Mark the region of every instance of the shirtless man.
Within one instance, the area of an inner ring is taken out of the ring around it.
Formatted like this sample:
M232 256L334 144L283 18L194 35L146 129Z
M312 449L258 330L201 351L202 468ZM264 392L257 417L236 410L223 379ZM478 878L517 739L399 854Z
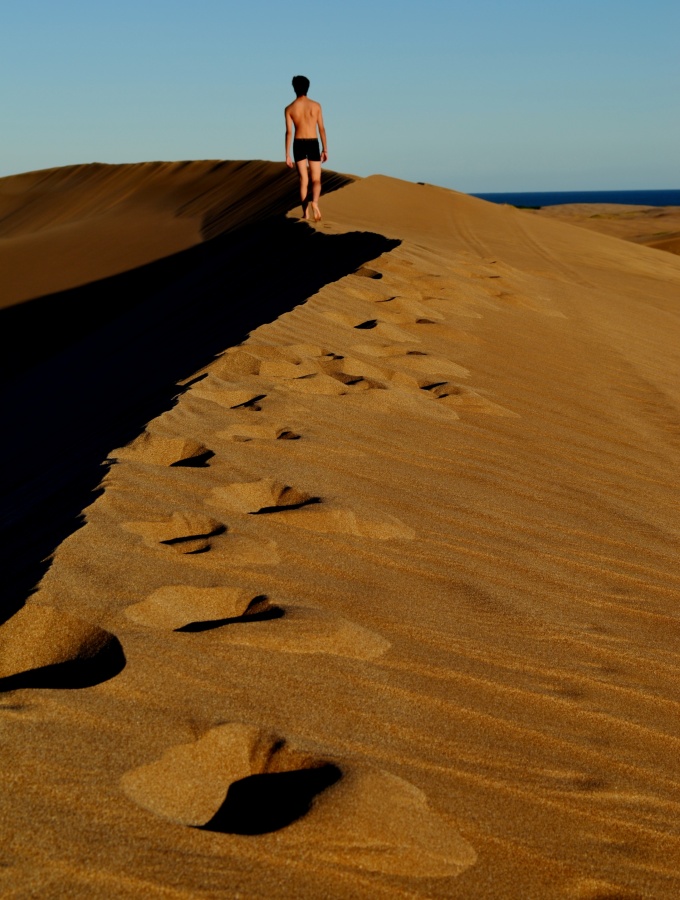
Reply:
M285 138L286 163L291 169L296 165L298 170L301 201L304 219L309 220L308 199L309 177L312 182L312 196L311 205L315 222L322 218L318 205L321 190L321 164L328 159L326 136L323 120L321 105L306 96L310 83L308 78L298 75L293 78L292 82L296 95L296 100L285 108L286 129ZM290 148L294 125L295 133L293 144L293 159L291 159ZM317 133L317 127L322 145L320 153Z

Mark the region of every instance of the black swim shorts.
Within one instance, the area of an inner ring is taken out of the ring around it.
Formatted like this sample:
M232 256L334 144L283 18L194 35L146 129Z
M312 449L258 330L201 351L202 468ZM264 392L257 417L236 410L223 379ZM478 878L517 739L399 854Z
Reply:
M293 155L295 162L301 161L307 159L311 161L315 161L320 162L321 157L318 139L301 139L295 138L293 141Z

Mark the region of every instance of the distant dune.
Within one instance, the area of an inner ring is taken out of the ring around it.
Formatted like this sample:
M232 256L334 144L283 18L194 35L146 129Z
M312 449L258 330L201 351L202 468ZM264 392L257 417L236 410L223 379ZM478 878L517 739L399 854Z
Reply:
M5 840L0 885L7 896L152 898L524 898L591 900L677 897L680 892L679 598L680 494L680 258L559 220L561 212L536 214L378 175L363 179L329 175L318 226L298 222L294 178L280 165L255 162L75 167L0 181L9 303L4 312L2 571L6 594L0 628L1 826Z
M567 204L545 207L535 213L539 216L556 219L671 253L680 254L680 207L658 207L630 206L619 204Z

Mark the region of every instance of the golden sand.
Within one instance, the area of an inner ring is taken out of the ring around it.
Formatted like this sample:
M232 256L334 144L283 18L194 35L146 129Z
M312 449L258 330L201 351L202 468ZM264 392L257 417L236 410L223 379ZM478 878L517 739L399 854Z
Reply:
M15 897L556 898L674 898L680 891L679 587L680 259L671 254L434 187L373 175L324 196L316 246L331 246L353 232L378 234L400 243L322 288L198 370L175 401L114 457L82 526L61 543L38 590L1 629L3 759L1 892ZM274 172L256 163L222 170L221 195L246 196L264 221ZM190 239L157 197L149 220L136 205L140 229L159 219L183 248ZM73 204L107 205L106 191L87 193L89 170L81 170ZM136 239L126 228L118 235L107 212L107 239L117 233L119 269ZM171 170L180 192L207 163ZM68 688L49 678L74 659L79 665ZM121 167L113 181L140 186L140 169ZM302 267L309 225L297 223ZM263 246L261 274L277 248ZM124 651L126 665L116 664L112 641ZM28 208L17 188L15 216ZM33 682L11 681L29 669Z
M612 204L566 204L541 208L534 214L555 219L665 251L680 254L680 207L648 207L636 205Z

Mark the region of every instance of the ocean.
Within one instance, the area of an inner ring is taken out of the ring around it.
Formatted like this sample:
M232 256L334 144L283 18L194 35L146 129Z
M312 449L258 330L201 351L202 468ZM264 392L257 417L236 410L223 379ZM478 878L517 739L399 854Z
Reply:
M626 190L622 191L587 191L508 193L477 193L471 195L491 202L522 207L535 208L554 205L578 203L610 203L651 206L680 206L680 190Z

